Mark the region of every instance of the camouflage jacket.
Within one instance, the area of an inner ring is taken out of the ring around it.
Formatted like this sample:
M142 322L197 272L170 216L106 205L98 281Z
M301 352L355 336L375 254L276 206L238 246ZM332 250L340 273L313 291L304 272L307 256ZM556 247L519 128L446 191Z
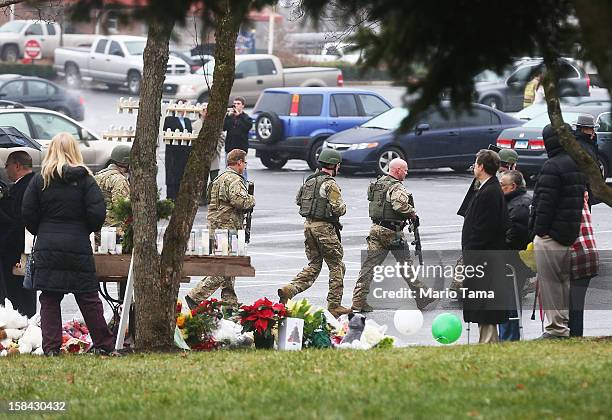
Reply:
M387 199L391 204L394 211L407 215L409 218L417 213L415 209L412 196L403 185L400 181L390 187L387 193Z
M110 211L111 206L117 203L122 198L128 199L130 194L130 189L128 180L120 171L116 165L110 164L108 167L98 172L94 177L103 194L106 207L106 219L104 225L107 226L119 226L121 221L116 220L111 216Z
M227 229L243 229L244 213L255 206L255 200L253 196L248 194L244 178L233 169L229 168L213 180L210 190L210 201L207 220L212 229L220 228Z

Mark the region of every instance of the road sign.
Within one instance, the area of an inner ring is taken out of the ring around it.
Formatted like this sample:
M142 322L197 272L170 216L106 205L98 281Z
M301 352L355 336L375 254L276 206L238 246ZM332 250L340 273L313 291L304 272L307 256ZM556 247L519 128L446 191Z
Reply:
M30 39L25 42L24 55L27 57L31 59L40 59L42 56L40 43L36 40L34 39Z

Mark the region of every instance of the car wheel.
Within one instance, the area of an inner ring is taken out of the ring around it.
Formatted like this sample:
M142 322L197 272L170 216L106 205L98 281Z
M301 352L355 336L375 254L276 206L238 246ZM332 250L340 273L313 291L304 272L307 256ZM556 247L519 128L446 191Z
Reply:
M260 156L260 159L263 165L269 169L280 169L287 163L288 159L276 156L271 153L265 153Z
M71 115L70 111L66 108L62 107L59 107L55 109L55 111L69 117L71 117Z
M489 96L484 98L481 102L483 104L492 108L497 109L500 111L503 111L503 105L501 99L495 96Z
M127 80L129 92L134 95L138 95L140 91L141 76L140 75L137 71L133 71L128 74Z
M13 45L9 45L4 48L2 54L2 58L4 61L13 63L17 61L19 57L19 52L17 47Z
M379 175L388 175L389 168L389 164L392 160L396 158L405 159L404 154L400 149L394 147L390 147L382 150L379 154L377 159L377 163L376 170Z
M598 157L598 165L602 174L604 181L610 176L608 163L605 157L604 157L600 155Z
M259 115L256 121L255 128L257 139L266 144L271 144L275 143L281 139L283 128L281 120L276 113L268 113L264 112Z
M323 148L324 139L320 139L315 141L311 147L308 157L307 162L311 170L315 170L319 167L318 158Z
M80 87L81 83L81 78L79 69L76 65L72 63L68 63L65 67L65 79L66 83L69 88L73 88L75 89Z
M208 103L209 101L209 92L204 92L206 93L201 94L198 98L197 102L200 103Z

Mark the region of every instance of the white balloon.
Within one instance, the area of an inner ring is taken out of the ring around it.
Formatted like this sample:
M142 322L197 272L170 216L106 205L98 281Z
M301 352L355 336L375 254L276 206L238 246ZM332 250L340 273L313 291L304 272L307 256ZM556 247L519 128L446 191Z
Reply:
M394 325L397 331L402 334L408 336L412 335L418 332L421 328L423 324L423 313L419 310L396 310L394 317Z

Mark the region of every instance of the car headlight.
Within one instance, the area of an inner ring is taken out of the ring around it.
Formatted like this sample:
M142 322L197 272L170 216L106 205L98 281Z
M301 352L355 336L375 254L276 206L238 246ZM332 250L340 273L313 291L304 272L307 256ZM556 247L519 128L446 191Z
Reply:
M351 145L348 150L361 150L366 149L375 148L379 145L378 144L377 142L370 142L366 143L359 143Z

